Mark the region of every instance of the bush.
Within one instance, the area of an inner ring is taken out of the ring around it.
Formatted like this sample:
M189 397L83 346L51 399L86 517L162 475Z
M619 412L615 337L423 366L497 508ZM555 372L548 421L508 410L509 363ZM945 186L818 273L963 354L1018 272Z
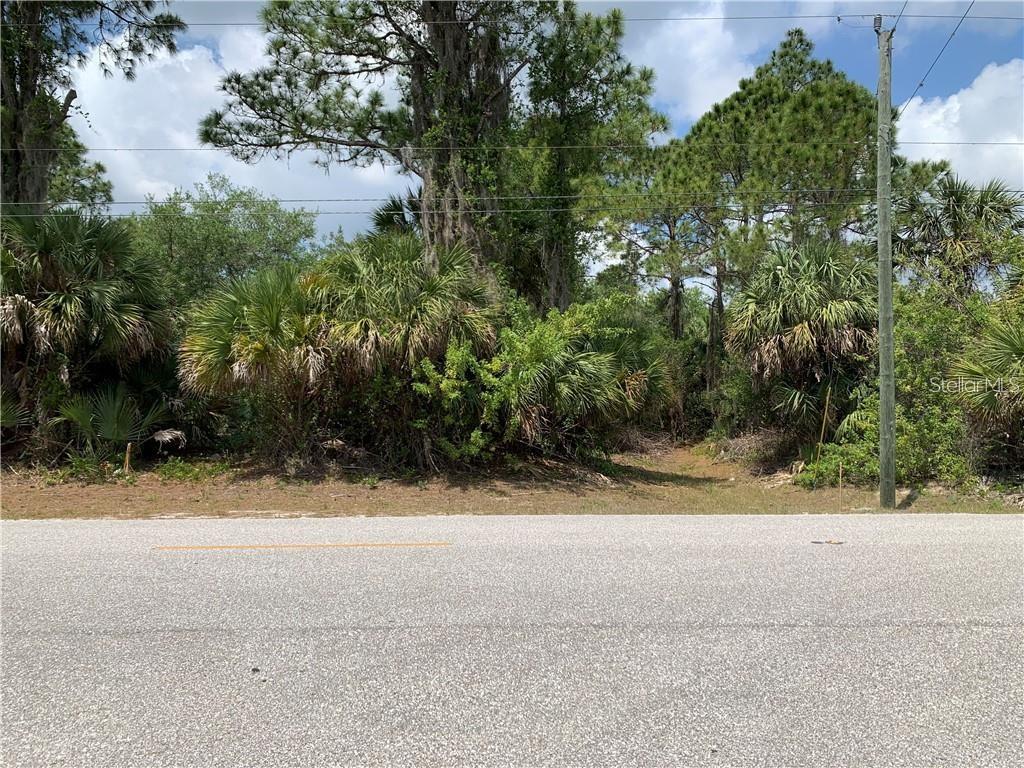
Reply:
M483 424L505 447L518 445L554 454L578 456L606 449L619 430L650 418L669 402L671 390L656 338L638 314L634 300L622 295L603 298L591 303L572 305L564 314L553 310L541 320L521 314L499 334L498 354L486 364Z
M907 484L936 480L951 486L963 485L976 476L981 466L981 457L966 413L954 394L944 386L951 368L978 324L984 321L988 308L979 297L967 297L965 308L950 307L935 290L919 291L899 285L895 295L896 317L895 327L897 423L896 459L897 482ZM877 379L859 389L860 402L841 424L836 436L837 442L823 447L820 463L808 465L807 475L813 477L816 469L819 483L837 484L839 462L843 461L844 473L853 482L875 483L878 478L878 402Z
M230 464L225 461L187 461L179 457L170 457L156 466L153 471L162 481L174 481L197 482L210 479L225 474L230 471Z

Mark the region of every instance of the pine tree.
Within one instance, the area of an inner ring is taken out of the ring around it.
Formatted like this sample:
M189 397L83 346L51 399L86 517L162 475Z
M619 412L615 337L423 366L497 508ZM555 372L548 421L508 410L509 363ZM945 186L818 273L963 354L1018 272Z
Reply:
M176 51L174 34L185 29L184 23L174 14L153 12L158 4L152 0L91 0L87 2L40 2L32 0L4 0L0 5L0 24L3 28L0 46L3 73L0 97L2 108L0 152L2 156L2 199L5 205L26 205L37 212L45 209L54 166L58 160L62 131L79 94L72 88L72 68L84 64L94 47L99 47L101 65L107 73L118 71L131 80L138 65L159 50Z

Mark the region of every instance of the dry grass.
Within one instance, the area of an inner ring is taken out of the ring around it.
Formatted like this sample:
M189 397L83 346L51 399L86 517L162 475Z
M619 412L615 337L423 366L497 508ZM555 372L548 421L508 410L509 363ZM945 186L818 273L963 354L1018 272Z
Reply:
M138 473L131 482L84 485L74 483L48 484L43 476L4 472L0 503L3 518L104 518L342 516L489 514L787 514L873 511L876 503L874 491L844 489L841 502L837 489L806 491L787 483L755 477L734 462L717 461L693 449L681 448L645 455L621 455L598 471L584 470L556 463L527 465L512 475L453 475L417 480L381 479L368 475L289 482L252 468L206 477L202 481L163 480L154 472ZM1015 510L990 499L957 496L931 490L919 494L902 494L903 508L911 512L995 512Z

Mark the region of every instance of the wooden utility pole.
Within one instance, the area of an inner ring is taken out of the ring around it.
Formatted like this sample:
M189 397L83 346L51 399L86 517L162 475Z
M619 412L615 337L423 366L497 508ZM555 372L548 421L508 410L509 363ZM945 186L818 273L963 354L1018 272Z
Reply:
M891 86L891 53L892 31L881 29L881 16L874 16L874 28L878 38L879 60L877 131L877 178L879 355L880 417L879 462L880 472L880 506L884 509L894 509L896 505L895 474L895 386L893 324L893 279L891 231L891 145L892 141Z

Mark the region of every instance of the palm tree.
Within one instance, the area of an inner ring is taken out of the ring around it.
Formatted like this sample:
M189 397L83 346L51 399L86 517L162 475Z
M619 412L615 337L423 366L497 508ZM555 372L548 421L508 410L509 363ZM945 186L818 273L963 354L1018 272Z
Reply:
M853 259L846 250L835 244L776 249L759 267L730 304L726 340L731 352L744 356L756 381L769 387L776 410L807 428L820 423L824 399L839 407L856 377L849 375L864 364L875 336L876 310L874 270L868 262ZM826 415L831 422L834 408Z
M477 278L469 255L460 248L440 253L437 273L428 272L422 257L422 241L410 234L380 234L358 240L305 275L292 265L264 271L215 292L193 310L180 352L180 375L186 387L197 393L222 394L242 388L257 392L271 417L274 438L268 445L279 453L309 453L319 416L339 401L352 402L378 374L386 374L399 384L389 405L397 430L410 429L409 402L413 372L421 360L442 358L450 342L465 341L482 350L493 342L490 294Z
M155 431L156 425L168 414L162 403L157 402L144 412L135 400L128 394L124 384L102 389L90 395L77 394L63 401L53 422L71 424L78 450L85 455L108 459L117 450L123 451L130 442L137 445L150 439L156 439L162 442L173 433L175 442L183 443L183 434L176 430Z
M111 379L111 373L165 348L171 329L170 315L165 305L162 278L157 265L135 253L126 223L75 211L58 211L42 216L7 216L0 227L0 334L3 356L2 373L4 392L16 395L20 410L36 411L39 389L50 374L68 386L72 381L78 389Z
M385 203L374 211L372 218L373 229L375 233L382 234L390 233L395 234L411 234L417 232L419 228L419 199L410 192L407 197L403 198L392 194Z
M348 378L364 379L384 370L408 375L422 359L439 359L452 341L469 341L479 352L494 343L493 300L486 285L477 276L470 253L460 246L439 252L436 272L425 267L422 240L411 234L378 234L362 239L335 256L328 258L310 278L311 293L315 295L328 320L330 345L340 358L341 373Z
M766 380L784 373L820 372L839 363L853 355L865 353L871 343L876 316L873 269L868 262L852 260L840 247L830 244L778 249L762 264L730 304L727 338L731 351L745 354L755 375Z
M224 394L244 388L262 399L273 422L263 425L268 431L270 453L289 453L306 448L317 415L309 402L320 392L328 362L324 319L298 268L293 265L282 265L230 282L193 308L179 352L179 376L186 389L198 394Z
M981 187L976 186L946 171L921 192L898 201L896 212L897 224L893 239L894 254L903 267L915 273L927 275L949 287L951 296L975 287L994 269L998 269L1011 260L1014 249L1018 258L1024 255L1021 236L1024 232L1024 194L1010 190L1001 182L993 181Z
M957 385L957 391L962 401L992 423L1015 423L1019 432L1024 416L1024 324L995 321L989 324L971 351L955 364L950 372Z
M666 401L669 387L663 360L649 339L629 326L628 319L614 316L607 301L584 306L573 305L564 313L552 312L547 318L521 327L513 326L502 331L500 351L493 363L495 396L488 399L483 421L496 430L502 439L557 452L579 452L600 443L603 435L622 427L650 405Z
M163 304L163 286L157 265L136 255L126 223L79 212L55 212L43 217L9 217L2 229L3 259L3 340L14 345L30 344L38 349L69 354L101 355L109 359L131 362L152 351L166 338L170 318Z
M289 395L306 392L316 387L326 366L326 350L322 343L323 319L309 295L298 268L293 265L282 265L228 283L194 308L188 320L186 333L180 348L180 377L191 391L206 394L227 393L240 387L263 386L287 390Z

